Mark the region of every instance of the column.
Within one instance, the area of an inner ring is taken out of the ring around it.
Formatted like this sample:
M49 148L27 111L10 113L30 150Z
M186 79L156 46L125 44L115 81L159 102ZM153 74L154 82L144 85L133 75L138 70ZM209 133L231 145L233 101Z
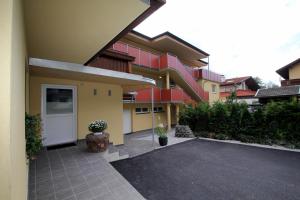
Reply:
M179 123L179 104L176 104L176 123L179 124L178 121Z
M168 71L166 74L166 89L170 89L170 76Z
M169 103L167 103L167 128L169 132L171 129L171 104Z
M171 130L171 104L169 103L167 103L167 113L166 111L167 117L167 127L168 131ZM166 89L170 89L170 75L168 71L166 73Z

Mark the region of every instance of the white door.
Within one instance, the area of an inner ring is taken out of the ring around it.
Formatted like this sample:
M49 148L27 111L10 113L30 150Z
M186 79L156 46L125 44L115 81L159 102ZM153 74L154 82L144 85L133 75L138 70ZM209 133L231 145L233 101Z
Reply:
M42 145L47 146L66 143L73 142L77 140L76 133L77 132L76 127L77 127L76 120L77 115L76 104L77 95L76 86L54 85L42 85L42 116L43 130L42 135L44 139Z
M130 133L132 132L131 125L131 110L127 109L124 109L123 112L123 133L125 134Z

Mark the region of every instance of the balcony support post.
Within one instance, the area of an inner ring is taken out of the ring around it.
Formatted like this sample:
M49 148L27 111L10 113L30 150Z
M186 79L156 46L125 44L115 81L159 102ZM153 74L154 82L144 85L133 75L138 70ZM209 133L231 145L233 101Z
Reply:
M154 133L155 135L154 130L155 123L154 110L154 89L152 85L151 90L151 105L152 121L152 146L154 149Z
M179 123L179 110L180 112L179 104L176 104L176 120L177 126Z
M171 129L171 104L169 103L167 103L167 128L169 132Z
M167 71L166 74L166 89L170 89L170 78L169 71Z

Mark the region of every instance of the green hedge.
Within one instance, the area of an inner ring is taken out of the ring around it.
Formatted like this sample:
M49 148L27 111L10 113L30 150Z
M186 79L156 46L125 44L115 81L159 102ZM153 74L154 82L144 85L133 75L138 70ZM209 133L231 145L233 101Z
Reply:
M287 146L293 148L300 148L300 103L295 101L289 102L272 102L259 108L252 112L249 112L247 104L236 103L228 100L226 103L217 102L211 106L205 103L200 104L194 108L189 106L181 109L179 123L183 125L189 125L195 134L196 136L211 137L218 139L233 139L245 142L252 142L264 144L278 144Z

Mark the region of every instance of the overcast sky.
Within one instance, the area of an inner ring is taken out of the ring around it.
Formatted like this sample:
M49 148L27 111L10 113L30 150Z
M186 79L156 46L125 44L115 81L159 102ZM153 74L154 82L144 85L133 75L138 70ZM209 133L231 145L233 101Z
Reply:
M214 71L223 74L228 78L238 76L260 76L265 82L272 81L279 84L279 75L274 71L300 57L300 0L197 0L167 0L166 4L147 19L135 29L140 32L149 36L154 36L165 31L169 31L210 54L210 68Z

